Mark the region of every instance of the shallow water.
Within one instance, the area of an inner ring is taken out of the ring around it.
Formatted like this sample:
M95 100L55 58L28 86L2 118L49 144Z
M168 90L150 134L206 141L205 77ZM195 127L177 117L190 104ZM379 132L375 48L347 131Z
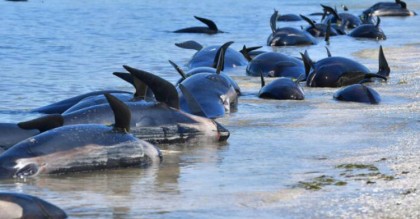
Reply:
M420 115L419 94L420 67L418 63L420 51L420 22L418 16L403 18L382 18L381 26L388 38L384 41L360 40L345 36L333 37L329 46L333 55L355 58L376 73L379 44L383 45L385 53L392 70L389 83L375 83L370 85L381 94L382 104L372 106L363 104L335 102L332 98L335 88L305 88L305 101L285 101L263 100L256 97L260 85L259 78L245 77L245 67L238 67L228 72L237 80L245 95L240 98L238 111L218 120L232 132L226 144L160 145L164 155L163 164L145 169L128 169L57 176L41 176L24 181L5 181L0 183L0 191L22 192L40 197L61 207L73 218L184 218L189 217L209 218L292 217L351 217L363 215L363 194L378 197L391 197L396 193L385 186L378 191L371 187L365 188L366 181L342 177L336 165L357 161L376 165L383 174L396 174L387 162L375 162L395 155L382 151L388 148L408 146L417 154ZM82 93L102 89L131 89L128 85L112 75L112 71L121 71L124 64L153 72L175 83L179 76L166 60L170 59L179 64L186 64L194 52L176 47L174 43L193 39L207 46L234 40L232 47L239 50L243 44L250 46L264 45L270 32L269 19L275 7L282 13L308 14L320 10L319 2L298 0L290 3L247 1L204 1L198 6L196 1L91 1L33 0L22 3L1 1L0 28L0 64L2 68L0 86L0 122L15 122L39 116L26 112L31 109ZM175 34L168 31L201 24L193 18L194 14L214 20L220 29L229 32L210 36L199 34ZM308 191L298 187L299 181L308 181L321 175L328 175L348 182L346 186L327 186L319 191ZM314 46L277 48L264 46L264 50L281 52L295 56L307 49L314 60L326 57L325 43L321 38L319 44ZM356 15L376 1L346 1L347 6ZM420 0L408 1L408 7L420 13ZM396 216L413 216L414 207ZM333 6L337 1L328 0L321 3ZM303 22L278 24L300 26ZM377 207L367 209L372 213L378 213Z

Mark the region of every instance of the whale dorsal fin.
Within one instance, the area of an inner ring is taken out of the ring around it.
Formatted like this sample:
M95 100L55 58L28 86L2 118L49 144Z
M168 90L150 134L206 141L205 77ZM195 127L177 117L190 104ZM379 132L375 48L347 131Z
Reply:
M123 132L128 132L130 131L131 113L131 112L128 106L117 98L110 94L104 94L114 114L115 120L114 126L114 130L115 130Z
M278 11L276 10L274 10L274 12L271 17L270 20L270 26L273 34L274 33L275 33L277 29L276 24L278 15Z
M262 88L265 86L265 82L263 72L264 71L260 70L261 85L261 89Z
M148 88L147 85L140 80L134 77L129 73L118 72L114 72L113 74L118 77L126 81L131 84L132 84L135 89L134 98L135 100L146 99L147 95Z
M337 10L335 10L331 7L321 4L322 8L323 6L324 12L328 12L334 16L337 20L341 20L339 16L336 11Z
M381 21L379 16L377 16L377 22L375 26L378 28Z
M179 43L175 43L176 46L182 48L187 49L191 49L199 51L200 50L204 47L203 46L197 42L192 40L188 41L187 41Z
M403 1L397 1L399 2L396 2L400 4L402 9L407 9L407 4Z
M179 83L179 87L184 96L187 103L188 107L191 111L192 114L197 115L204 117L208 117L198 102L195 98L188 90L184 85L180 84Z
M164 103L173 108L179 109L179 101L178 94L175 87L171 83L160 77L151 73L141 70L130 67L126 65L122 66L135 77L136 77L147 85L151 89L154 94L157 101Z
M387 61L384 54L382 47L383 46L380 46L379 55L379 69L377 74L387 77L388 77L391 71Z
M182 78L182 79L186 79L187 77L187 76L183 70L176 64L170 60L168 60L169 62L175 69L180 75Z
M305 73L306 77L308 77L310 72L310 69L313 68L313 64L314 65L308 54L307 50L306 49L304 54L300 53L302 58L302 60L304 64L305 69Z
M240 53L249 61L253 60L252 59L250 55L249 54L248 50L245 45L244 45L242 49L241 51L240 49Z
M217 71L215 72L220 73L220 71L223 71L224 69L224 65L225 53L227 49L233 42L234 41L231 41L227 42L220 47L219 48L216 53L215 58L213 62L213 68L219 69L219 72Z
M209 29L216 31L218 31L218 29L215 23L211 20L205 18L197 17L199 16L195 16L193 17L205 24L209 27Z
M113 72L113 76L114 75L127 82L134 86L134 85L133 76L132 78L131 74L123 72Z
M44 132L61 126L64 124L64 120L62 116L59 114L52 114L50 115L44 116L42 117L27 121L18 123L17 125L21 128L27 130L33 129L37 129L41 132Z
M309 23L311 27L316 28L315 23L314 21L305 16L300 14L300 17L308 23Z
M330 51L327 46L326 48L325 46L327 53L328 57L331 57L332 56Z
M329 40L331 33L331 20L328 20L327 25L325 36L325 40L327 43L328 44L329 44Z
M240 49L240 53L243 54L244 57L249 61L253 60L252 59L250 55L248 54L252 51L262 48L262 46L249 47L248 49L245 45L244 45L242 49L241 51Z

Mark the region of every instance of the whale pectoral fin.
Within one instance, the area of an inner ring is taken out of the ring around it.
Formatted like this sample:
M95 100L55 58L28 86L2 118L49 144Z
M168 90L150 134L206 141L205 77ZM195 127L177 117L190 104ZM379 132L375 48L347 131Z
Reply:
M31 163L18 170L15 174L16 177L19 178L25 178L36 175L37 174L39 170L38 165Z
M391 70L386 59L383 51L382 46L380 46L379 55L379 69L377 74L380 75L387 77L389 76Z
M169 62L175 69L180 75L182 78L182 79L186 79L187 77L187 76L183 70L182 71L182 67L181 69L177 64L170 60L168 60Z
M179 84L179 87L184 96L188 106L192 114L208 118L208 117L204 111L201 106L192 94L191 94L186 87L181 84Z
M205 18L197 17L199 16L195 16L193 17L205 24L209 27L209 29L216 31L218 31L218 29L215 23L211 20Z
M64 121L63 117L59 114L52 114L35 119L23 122L18 123L17 125L21 128L27 130L33 129L37 129L41 132L45 132L45 131L59 127L63 125Z
M197 42L192 40L188 41L187 41L180 43L175 43L176 46L182 48L187 49L191 49L199 51L200 50L204 47L203 46Z

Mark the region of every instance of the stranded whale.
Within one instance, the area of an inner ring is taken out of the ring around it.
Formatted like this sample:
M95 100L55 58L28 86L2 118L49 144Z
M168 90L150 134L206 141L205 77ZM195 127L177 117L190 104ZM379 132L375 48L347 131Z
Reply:
M110 126L106 126L101 124L81 124L64 126L52 129L27 139L11 147L7 151L0 155L0 179L33 177L39 174L48 174L63 173L133 166L147 166L153 163L161 161L161 153L156 147L149 143L139 139L128 133L130 129L130 124L131 116L130 109L121 101L109 94L105 94L114 114L114 125Z

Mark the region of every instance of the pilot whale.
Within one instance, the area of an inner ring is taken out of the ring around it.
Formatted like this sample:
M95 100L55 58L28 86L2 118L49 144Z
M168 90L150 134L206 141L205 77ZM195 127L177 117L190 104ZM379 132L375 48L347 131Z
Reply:
M67 218L67 214L63 210L56 206L46 201L34 196L18 193L0 192L0 211L1 213L0 218L25 218L38 219L49 218L62 219Z
M130 130L131 112L128 106L110 94L105 95L114 114L114 124L111 126L106 126L102 124L85 124L69 125L56 128L47 131L29 138L16 144L0 155L0 179L19 178L33 177L42 174L53 174L84 171L89 171L101 169L116 168L132 166L148 166L161 160L161 154L158 148L147 142L139 139L128 133Z
M135 136L153 143L167 143L184 142L193 140L206 141L226 141L230 134L228 130L218 123L210 119L190 114L180 110L178 93L174 85L162 78L148 72L126 66L123 67L135 77L142 81L151 89L155 96L156 101L148 101L144 100L132 102L125 102L132 112L132 119L130 124L131 132ZM113 124L113 112L108 104L100 104L78 110L73 112L54 115L54 120L57 120L49 127L53 127L61 124L65 125L63 126L77 124ZM7 148L16 143L27 138L30 135L38 134L43 131L48 131L48 126L31 121L15 124L0 124L0 145ZM14 126L12 142L9 137L10 132L6 131ZM5 143L10 142L5 147ZM49 120L47 117L43 119Z
M193 27L185 28L174 31L174 33L204 33L209 34L224 33L223 31L219 30L215 23L211 20L204 18L196 16L193 17L207 25L207 27Z

